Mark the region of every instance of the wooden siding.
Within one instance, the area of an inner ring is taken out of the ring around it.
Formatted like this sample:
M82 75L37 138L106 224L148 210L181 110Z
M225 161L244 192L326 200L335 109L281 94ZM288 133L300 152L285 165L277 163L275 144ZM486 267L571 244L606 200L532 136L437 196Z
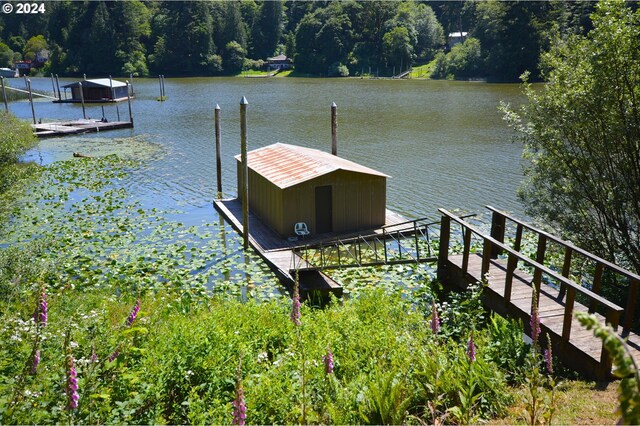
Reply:
M335 171L285 189L281 189L253 170L249 169L249 209L268 226L283 237L293 236L295 222L306 222L311 233L315 234L316 224L315 211L315 187L332 186L332 219L334 232L350 232L384 225L386 218L386 177L340 170ZM241 163L237 160L237 172L238 188L242 187Z

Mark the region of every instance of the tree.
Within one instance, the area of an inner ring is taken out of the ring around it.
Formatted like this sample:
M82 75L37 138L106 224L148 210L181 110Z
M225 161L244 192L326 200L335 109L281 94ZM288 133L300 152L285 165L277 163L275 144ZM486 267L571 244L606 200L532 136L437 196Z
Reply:
M398 67L396 69L401 72L405 69L410 67L412 61L413 47L411 43L411 39L407 28L401 26L399 27L395 27L384 35L383 40L384 53L387 64L390 66Z
M235 41L230 41L225 47L225 54L223 58L223 67L225 72L228 73L233 74L241 72L243 68L244 58L245 60L246 53L245 49L241 45L241 44Z
M48 45L43 35L39 35L30 38L26 43L23 51L23 55L24 59L29 60L35 60L37 55L43 51L48 49Z
M269 0L264 1L260 9L252 30L252 57L255 59L266 58L273 55L282 35L283 9L283 5L281 0Z
M517 130L525 145L524 155L526 159L525 176L520 192L528 213L563 231L568 238L603 257L620 262L640 273L640 96L640 11L632 12L622 0L601 1L592 16L593 28L586 36L572 36L565 42L558 40L552 50L543 56L544 76L548 82L543 89L536 89L525 83L524 90L529 102L517 113L505 107L506 117Z
M0 43L0 67L9 67L13 65L13 61L14 53L7 45L1 42Z

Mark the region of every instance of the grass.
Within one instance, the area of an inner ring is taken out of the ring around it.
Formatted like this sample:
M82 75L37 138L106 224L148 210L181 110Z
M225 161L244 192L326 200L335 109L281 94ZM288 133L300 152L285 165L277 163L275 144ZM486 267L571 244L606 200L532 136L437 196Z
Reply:
M435 59L430 62L419 66L414 66L412 71L409 77L412 78L430 78L434 68L435 64Z
M613 382L602 384L577 380L568 380L561 383L558 395L557 410L555 414L553 423L558 424L616 424L619 418L615 411L618 405L617 394L618 382ZM522 424L526 423L524 415L526 410L524 402L527 389L523 387L511 388L511 396L515 402L508 408L506 416L489 421L488 423L494 425L501 425Z

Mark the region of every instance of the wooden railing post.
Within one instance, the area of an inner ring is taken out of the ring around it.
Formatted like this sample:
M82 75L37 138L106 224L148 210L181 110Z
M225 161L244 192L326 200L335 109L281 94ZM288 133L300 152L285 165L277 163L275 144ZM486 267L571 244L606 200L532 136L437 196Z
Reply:
M564 261L563 265L562 274L565 278L569 278L571 270L571 266L573 250L570 246L566 246L565 251ZM561 282L559 296L559 300L562 300L564 298L566 291L566 285Z
M490 236L501 243L504 243L505 230L506 220L505 216L498 212L494 210L492 213L492 220L491 227ZM491 252L491 258L496 259L503 251L497 246L493 246Z
M640 285L640 280L631 279L630 283L629 292L627 300L627 305L625 309L625 315L623 331L625 335L629 333L633 324L635 317L635 310L636 300L638 296L638 288Z
M538 245L536 256L536 262L544 266L544 260L545 256L546 248L547 237L543 234L539 234ZM538 268L535 268L533 278L533 284L536 290L537 294L539 294L542 276L542 270Z
M509 252L508 258L506 276L505 280L504 297L506 303L510 302L511 293L512 289L512 283L515 269L517 268L518 258Z
M483 240L483 253L482 257L481 276L482 281L488 272L490 267L491 256L492 250L492 243L485 237ZM472 232L469 229L468 232Z
M438 258L437 277L440 282L446 281L446 267L448 260L448 256L450 237L450 231L451 219L446 215L442 215L441 219L440 232L439 251Z
M523 233L523 225L519 223L517 225L515 238L514 245L514 250L519 252L521 248L522 237Z
M414 222L414 237L416 253L416 263L419 263L420 259L419 243L417 226L417 222L415 220Z
M571 326L573 315L574 306L576 291L574 287L568 287L567 292L567 298L565 304L564 316L563 320L562 341L568 342L570 338L571 332Z
M596 294L600 295L602 282L602 278L604 269L604 265L602 263L598 262L595 269L592 287L592 292ZM597 306L597 302L592 299L589 308L589 312L591 313L595 312Z
M470 252L470 246L471 236L472 232L466 228L462 228L463 236L463 248L462 269L463 273L467 274Z

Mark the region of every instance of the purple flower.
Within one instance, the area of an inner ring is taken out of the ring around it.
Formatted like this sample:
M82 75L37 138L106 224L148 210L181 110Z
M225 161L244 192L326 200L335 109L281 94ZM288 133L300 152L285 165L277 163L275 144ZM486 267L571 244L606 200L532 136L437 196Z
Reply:
M43 326L45 326L47 322L48 316L48 304L46 298L46 294L43 288L38 301L33 317L35 321Z
M78 391L77 374L74 363L73 355L68 355L67 366L68 369L67 374L67 386L66 390L68 398L68 406L69 410L77 409L79 397Z
M92 348L92 352L91 357L90 359L92 363L96 363L98 360L97 354L95 348L95 344Z
M127 326L131 326L133 323L139 311L140 307L140 300L138 299L133 309L129 315L126 321Z
M327 349L327 353L323 357L323 362L325 366L325 371L327 375L332 374L333 372L334 366L333 359L333 355L330 349Z
M119 352L120 351L116 350L108 357L108 361L111 362L112 362L119 356Z
M301 326L301 319L300 321L301 316L300 309L301 306L300 301L299 290L297 280L294 289L294 293L292 299L292 308L290 316L291 321L297 326Z
M540 320L537 306L535 304L535 299L534 304L533 310L530 321L531 337L535 345L537 344L539 335L541 330L540 327Z
M546 368L549 374L553 374L553 373L552 352L550 342L549 345L547 349L545 349L544 354L545 361L546 365Z
M232 404L234 408L233 413L233 420L232 424L241 426L245 425L246 417L246 405L244 399L244 393L243 388L241 382L238 382L236 390L236 397Z
M431 330L433 334L437 334L439 330L440 326L440 321L435 300L433 300L432 305L432 314L430 323L431 327Z
M473 333L472 333L469 338L467 344L467 355L470 361L473 362L476 360L476 346L474 340Z
M39 349L35 351L32 362L31 371L30 370L32 376L36 374L38 365L39 365L41 354L40 350Z

